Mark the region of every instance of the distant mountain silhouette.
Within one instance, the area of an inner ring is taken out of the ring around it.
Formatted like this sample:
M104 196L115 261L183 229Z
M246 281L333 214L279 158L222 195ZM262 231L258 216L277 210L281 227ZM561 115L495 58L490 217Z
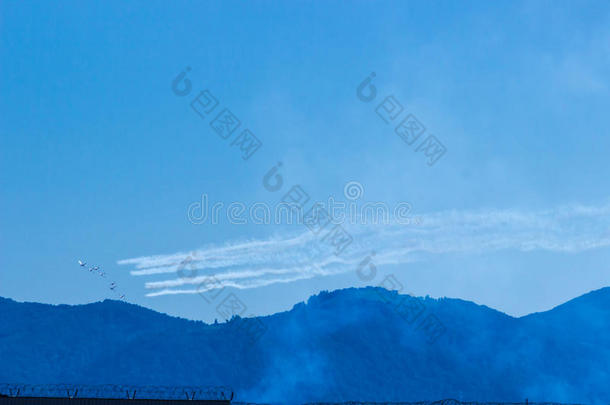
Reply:
M92 304L75 306L20 303L0 297L0 382L171 385L229 385L236 390L236 400L282 403L303 403L309 401L407 401L452 398L476 401L548 401L610 404L610 288L593 291L546 312L515 318L487 307L456 299L414 298L371 287L323 292L285 312L260 318L268 330L255 342L242 328L244 321L238 318L214 325L167 316L135 305L109 300ZM446 331L431 344L430 333L422 323L427 313L442 321ZM425 308L424 314L415 320L415 308ZM397 304L407 302L411 312Z

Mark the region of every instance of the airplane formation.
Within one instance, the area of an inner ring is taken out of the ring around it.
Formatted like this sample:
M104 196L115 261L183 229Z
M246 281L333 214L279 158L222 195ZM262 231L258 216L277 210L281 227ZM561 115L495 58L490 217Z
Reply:
M101 271L99 266L91 266L89 267L88 268L89 272L96 273L100 276L104 278L106 278L106 274L102 269ZM117 286L116 282L112 281L109 285L109 289L114 293L119 295L119 300L124 300L125 298L125 294L121 294L117 291L116 290ZM78 260L78 262L79 266L86 269L87 267L87 262L80 260Z

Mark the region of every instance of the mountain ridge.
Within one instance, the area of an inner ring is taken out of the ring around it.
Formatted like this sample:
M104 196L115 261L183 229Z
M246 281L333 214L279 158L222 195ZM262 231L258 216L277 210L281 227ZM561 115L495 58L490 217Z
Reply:
M473 301L460 298L450 297L445 296L436 298L430 297L429 295L423 296L411 296L424 301L437 302L443 300L449 300L474 305L481 308L486 308L502 314L514 319L520 319L534 315L547 313L563 306L577 300L585 299L590 296L603 293L608 294L608 300L610 304L610 286L606 286L598 289L592 290L579 296L572 298L547 310L531 312L531 313L519 316L514 316L484 304L479 304ZM29 304L56 307L78 307L107 303L116 303L130 305L174 318L197 322L202 322L209 325L212 324L200 320L187 318L175 315L172 315L157 311L144 306L125 301L108 298L101 300L78 304L58 304L44 303L32 301L19 301L12 298L0 296L0 305L3 301L18 304ZM308 300L322 293L328 293L335 294L352 290L380 289L382 287L375 287L370 286L366 287L349 287L330 291L324 290L317 294L312 295ZM307 303L307 299L294 304L290 309L267 315L262 315L257 317L266 317L292 311L295 307ZM410 294L400 294L404 296Z

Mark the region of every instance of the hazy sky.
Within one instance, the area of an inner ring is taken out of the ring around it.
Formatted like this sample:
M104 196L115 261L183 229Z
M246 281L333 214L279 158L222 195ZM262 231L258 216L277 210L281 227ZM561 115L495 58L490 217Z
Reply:
M229 283L223 294L234 292L248 307L248 314L266 314L286 309L320 290L379 284L390 273L412 294L464 298L516 315L545 310L578 295L610 284L610 113L610 5L607 1L405 2L135 2L59 3L2 1L0 13L0 295L18 300L76 304L116 297L107 284L113 279L128 301L184 317L209 320L217 317L215 303L208 303L175 273L177 264L191 253L199 277L212 275ZM312 201L383 202L390 208L409 203L412 224L346 225L354 241L340 256L315 252L315 238L304 225L232 224L222 214L217 222L191 223L187 210L205 194L210 203L277 204L293 185L301 185ZM393 130L410 113L426 127L425 135L409 146ZM240 120L240 127L225 141L209 124L226 107ZM431 166L416 145L431 133L446 146L446 154ZM405 109L395 121L386 124L376 113L377 106L391 94ZM262 142L262 147L246 161L234 141L247 128ZM206 88L219 104L203 119L189 105ZM363 103L356 95L357 86L374 71L375 100ZM367 282L356 275L356 268L373 250L377 275ZM279 162L284 187L274 192L263 186L263 177ZM172 92L172 81L187 68L192 91L183 97ZM78 266L78 258L99 266L107 272L106 280ZM362 185L360 198L351 201L343 193L348 181Z

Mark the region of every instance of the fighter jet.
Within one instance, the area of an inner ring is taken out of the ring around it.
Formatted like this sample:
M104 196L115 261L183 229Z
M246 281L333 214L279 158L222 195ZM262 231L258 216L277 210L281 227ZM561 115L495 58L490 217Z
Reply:
M116 283L112 282L110 286L110 289L114 291L114 290L116 287Z
M78 260L79 265L82 267L86 266L86 262L82 262L81 260Z
M90 271L95 271L99 270L99 266L94 266L90 268Z

